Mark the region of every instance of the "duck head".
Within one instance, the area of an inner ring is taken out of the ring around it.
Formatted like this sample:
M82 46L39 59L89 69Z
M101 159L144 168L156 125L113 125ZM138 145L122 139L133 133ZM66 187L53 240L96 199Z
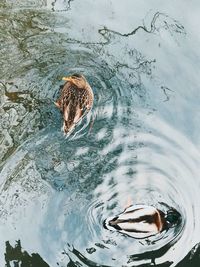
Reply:
M79 88L85 88L86 86L86 82L87 84L85 77L83 75L75 73L75 74L72 75L68 77L63 77L62 80L72 83L74 85Z

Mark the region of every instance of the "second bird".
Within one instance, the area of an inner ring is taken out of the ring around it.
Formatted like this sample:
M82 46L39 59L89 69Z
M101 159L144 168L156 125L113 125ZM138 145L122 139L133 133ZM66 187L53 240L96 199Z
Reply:
M64 118L63 126L63 130L65 134L73 130L75 126L80 120L80 119L90 111L92 107L94 98L93 92L89 84L84 76L79 74L74 74L68 77L63 77L62 79L66 81L62 89L61 94L57 101L56 100L55 104L60 110L63 114L63 120Z

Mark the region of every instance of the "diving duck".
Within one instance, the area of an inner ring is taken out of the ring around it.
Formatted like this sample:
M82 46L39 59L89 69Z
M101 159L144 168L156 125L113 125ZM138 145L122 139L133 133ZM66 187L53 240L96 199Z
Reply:
M63 123L63 130L65 134L73 130L82 117L86 115L91 109L93 104L94 97L93 92L89 84L86 79L83 75L77 74L76 73L68 77L63 77L62 79L67 82L63 86L60 97L58 99L55 103L56 107L59 108L63 115L64 122Z
M148 237L153 236L157 234L174 226L178 222L180 222L180 213L176 211L176 210L172 208L166 213L165 213L158 209L152 206L144 205L131 205L118 215L114 217L107 218L104 222L104 228L111 230L116 230L131 237L139 239Z

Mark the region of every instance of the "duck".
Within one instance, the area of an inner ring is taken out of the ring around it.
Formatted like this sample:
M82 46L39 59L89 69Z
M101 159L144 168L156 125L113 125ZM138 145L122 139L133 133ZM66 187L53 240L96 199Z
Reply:
M66 134L72 131L75 127L78 122L92 109L94 98L93 90L92 89L84 76L80 74L75 73L70 76L61 78L65 81L65 84L62 86L62 90L59 98L54 103L59 110L60 110L63 115L63 126L62 128L65 134Z
M137 205L132 205L126 208L123 212L116 216L105 219L103 223L104 228L110 230L114 230L134 238L139 239L147 238L158 234L165 230L167 230L171 227L175 226L180 220L180 213L173 208L169 209L166 213L158 209L153 206L143 205L135 204Z

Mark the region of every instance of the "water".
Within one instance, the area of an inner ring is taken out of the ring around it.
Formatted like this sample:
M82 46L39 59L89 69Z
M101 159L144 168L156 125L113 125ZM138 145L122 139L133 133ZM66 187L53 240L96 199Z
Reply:
M198 32L198 26L200 7L198 1L162 1L158 0L142 1L82 1L78 0L70 1L22 1L2 0L0 4L1 10L0 30L1 64L0 76L1 106L1 139L0 214L0 266L10 266L22 262L28 266L117 266L147 266L154 264L161 266L199 266L200 201L199 196L200 187L199 168L200 164L199 111L199 50L200 38ZM143 204L152 205L165 211L172 206L181 213L182 223L168 231L147 239L137 240L104 229L102 225L105 218L120 213L124 208L129 197L134 204ZM52 102L59 96L59 86L63 84L61 78L74 72L82 72L87 78L93 89L95 98L93 110L70 137L65 138L60 130L62 123L62 117Z

